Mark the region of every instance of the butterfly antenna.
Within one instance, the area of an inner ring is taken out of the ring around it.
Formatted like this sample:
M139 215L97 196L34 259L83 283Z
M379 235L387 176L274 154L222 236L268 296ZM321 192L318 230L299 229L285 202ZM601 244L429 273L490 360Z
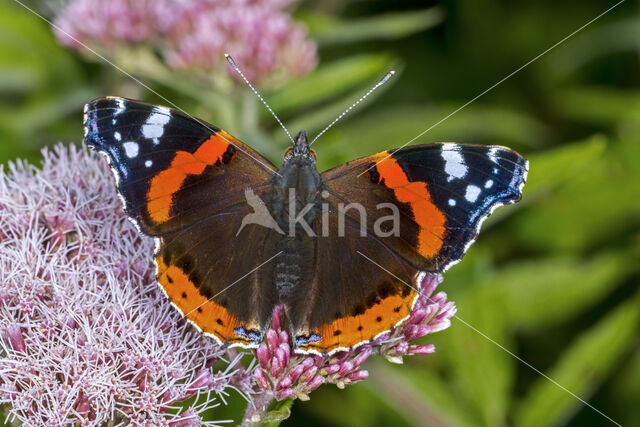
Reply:
M250 88L253 92L261 101L283 129L293 144L294 142L292 136L282 122L271 108L246 77L236 64L232 57L226 53L224 55L226 59L231 66L241 77L244 81Z
M344 111L335 119L323 130L313 139L309 145L313 144L316 140L336 123L350 111L359 104L378 88L388 81L396 72L393 70L387 73L383 78L366 93Z

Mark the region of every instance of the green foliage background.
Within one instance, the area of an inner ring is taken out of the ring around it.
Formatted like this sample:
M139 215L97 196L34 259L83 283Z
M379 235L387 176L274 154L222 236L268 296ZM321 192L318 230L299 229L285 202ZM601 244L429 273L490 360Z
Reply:
M449 141L508 145L529 157L531 170L521 203L500 209L484 226L482 234L463 262L446 274L442 287L460 308L451 328L427 339L438 347L435 355L408 358L401 367L374 358L368 364L371 378L344 391L326 385L312 394L310 402L296 402L285 425L576 426L606 425L611 422L560 387L558 383L622 425L640 425L640 291L640 19L637 2L627 1L421 136L414 142ZM263 94L293 132L305 127L313 136L392 67L400 72L394 79L315 144L321 170L359 156L401 146L615 4L605 0L535 1L464 0L460 1L315 1L303 2L294 15L306 23L320 47L320 65L312 74ZM41 146L82 141L82 105L92 98L109 94L163 102L96 58L85 58L58 45L47 24L9 0L0 3L0 162L23 156L37 163ZM223 127L278 163L288 142L266 111L242 88L231 89L225 94L208 92L192 80L176 78L151 55L124 51L117 62L187 111ZM213 417L240 420L243 400L233 395L227 408L214 410Z

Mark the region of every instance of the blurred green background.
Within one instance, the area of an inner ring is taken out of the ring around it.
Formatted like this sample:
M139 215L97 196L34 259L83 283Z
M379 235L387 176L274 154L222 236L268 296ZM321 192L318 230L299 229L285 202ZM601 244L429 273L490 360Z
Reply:
M529 157L531 170L521 203L501 209L486 222L479 239L462 262L446 273L442 288L458 306L458 316L448 330L426 337L438 347L434 355L409 357L401 367L373 357L367 364L371 378L343 391L331 386L320 387L307 402L296 402L285 425L598 426L612 423L558 385L562 386L622 425L640 425L640 47L639 3L628 0L423 135L414 142L448 141L506 145ZM304 1L294 9L294 17L305 24L319 47L319 65L312 73L263 93L292 132L304 127L313 136L392 67L398 75L315 144L321 170L360 156L401 146L510 74L615 4L604 0L537 1L475 0L451 1L316 1ZM82 105L89 100L103 95L120 95L160 103L164 102L103 62L60 46L47 24L11 0L0 3L0 162L22 157L38 163L40 148L57 142L80 143L82 136ZM180 107L231 132L278 164L288 141L268 113L240 87L228 91L224 100L193 82L149 71L154 63L125 55L119 64ZM215 419L241 417L243 400L233 395L228 408L215 411ZM529 364L557 383L541 376ZM42 9L44 2L30 4Z

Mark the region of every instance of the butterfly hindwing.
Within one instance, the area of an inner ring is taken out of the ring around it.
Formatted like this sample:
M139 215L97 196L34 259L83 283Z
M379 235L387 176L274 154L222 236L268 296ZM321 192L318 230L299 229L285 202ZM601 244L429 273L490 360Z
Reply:
M168 234L160 238L160 244L155 258L158 269L158 279L167 295L183 314L203 331L216 337L219 341L233 345L237 344L247 347L254 347L262 338L263 326L268 323L272 309L276 303L270 279L265 276L266 270L260 267L264 264L271 264L273 259L278 256L273 231L252 224L244 227L241 233L236 235L241 226L242 218L253 212L243 199L218 215L213 215L186 228Z
M268 295L268 290L259 285L268 282L257 278L258 273L246 274L251 267L247 260L259 263L271 254L265 244L270 230L249 225L243 233L236 237L242 218L252 211L245 201L245 189L250 188L261 196L275 167L262 156L224 131L173 109L121 98L100 98L85 106L85 139L87 144L107 156L116 177L118 189L127 212L142 232L155 238L157 246L155 257L159 283L174 305L199 328L223 343L252 347L260 340L258 313L245 303L258 295ZM222 292L228 285L233 285L228 291Z
M315 240L315 255L312 259L314 268L304 286L295 289L286 311L294 330L295 343L300 351L322 354L348 349L371 340L394 327L406 319L410 314L420 286L420 271L388 248L384 240L369 234L361 236L359 223L349 217L344 218L344 232L340 231L340 222L336 209L329 216L328 236L322 236L318 227L313 230L319 235Z

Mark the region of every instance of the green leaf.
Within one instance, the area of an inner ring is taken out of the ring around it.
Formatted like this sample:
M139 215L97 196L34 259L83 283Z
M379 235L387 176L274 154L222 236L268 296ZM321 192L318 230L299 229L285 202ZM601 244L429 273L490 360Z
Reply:
M601 160L607 145L607 139L601 135L597 135L582 142L563 145L557 148L529 156L529 163L530 169L523 197L523 204L535 202L540 197L578 175L598 161Z
M580 173L594 163L601 159L606 148L606 139L602 135L597 135L583 142L563 145L557 148L529 156L529 171L526 184L524 188L522 200L515 205L499 209L490 216L482 228L488 229L495 223L514 213L531 205L535 205L552 191Z
M428 369L418 369L422 366L409 367L408 365L392 366L387 362L381 359L376 359L370 366L371 375L364 384L399 411L407 421L414 425L474 426L476 424L462 401L457 397L450 385Z
M369 54L349 57L324 64L310 74L291 83L285 87L265 96L274 111L277 111L279 115L285 115L293 110L297 110L309 105L323 101L355 88L369 87L383 77L392 67L395 61L387 54ZM265 117L270 113L262 111Z
M75 60L71 52L57 43L48 24L19 5L14 2L1 2L0 8L0 92L4 96L0 102L0 137L3 142L0 152L0 163L19 155L32 158L42 146L61 140L79 140L82 135L82 105L97 93L87 88L79 65ZM60 120L77 112L76 119L71 122Z
M578 251L610 241L614 242L634 228L640 207L637 184L640 180L640 165L636 160L640 155L640 145L637 140L619 141L588 167L582 166L581 170L574 170L576 160L571 156L549 168L539 167L535 162L531 162L531 183L535 187L537 181L548 178L547 174L567 174L563 169L571 169L575 171L566 182L547 194L539 193L539 199L527 201L529 187L525 187L525 202L530 204L532 209L528 209L517 216L511 224L511 232L527 246L539 250L552 250L557 252Z
M266 427L277 427L283 421L290 417L291 411L291 407L293 403L293 399L287 399L283 401L278 401L274 400L267 410L262 420L258 425Z
M605 252L588 261L583 261L567 257L552 257L547 259L526 261L512 264L485 278L479 286L489 287L499 294L504 303L502 314L513 327L534 330L567 321L612 292L621 280L638 268L633 261L634 256L624 252Z
M617 421L623 425L636 426L640 425L640 411L637 410L638 404L637 400L640 395L640 348L638 348L630 358L624 362L620 369L616 374L610 387L612 392L608 393L607 403L616 408L619 414Z
M415 10L404 12L388 13L361 19L342 20L334 16L313 14L300 17L309 27L311 37L323 47L330 45L349 43L361 41L398 39L433 27L441 23L444 18L444 12L439 6L423 10Z
M379 387L370 387L368 380L348 386L346 390L341 390L333 385L324 385L312 393L310 402L297 401L293 409L291 419L287 421L288 426L308 425L310 416L321 425L327 425L339 427L362 426L382 426L391 425L399 427L410 426L403 409L395 406L395 402L388 399L386 394L380 392ZM300 421L299 415L308 415Z
M637 295L620 306L596 325L578 337L568 348L557 363L547 374L556 384L545 378L539 378L529 391L519 406L515 414L515 425L521 427L546 425L544 426L563 425L584 403L570 393L572 393L585 400L589 399L616 366L621 357L629 348L637 343L636 336L638 331L640 295ZM607 423L607 418L601 417L602 424Z
M577 87L560 90L551 94L551 101L558 114L566 118L591 124L611 125L625 119L637 117L640 112L640 98L637 93L631 91L603 86L604 87Z
M640 37L640 19L635 17L618 21L582 32L566 43L566 45L552 53L546 61L548 77L554 76L559 79L567 78L582 67L600 57L614 53L636 51L638 41Z
M509 332L509 326L502 312L504 305L499 296L490 289L475 286L455 301L459 312L452 321L452 327L443 334L443 343L440 347L452 362L451 368L458 396L466 401L469 406L469 412L477 417L479 425L494 426L506 425L507 408L510 404L510 391L513 385L516 360L501 347L512 349L514 344Z
M310 133L312 140L315 133L319 132L332 122L336 118L350 105L359 99L363 93L363 89L359 88L352 91L332 102L320 108L314 109L312 113L307 113L287 121L289 129L303 129ZM356 111L351 111L349 115L358 115L363 113L368 105L374 104L376 99L390 86L379 88L375 93L373 93L360 103ZM331 156L324 153L318 164L321 171L331 160ZM282 140L282 130L278 128L272 131L272 141L277 141ZM289 145L288 139L284 144ZM325 140L324 134L321 140Z
M402 146L427 129L433 126L460 106L453 104L449 106L417 105L398 105L377 109L374 113L363 114L345 121L331 131L319 141L317 150L322 150L323 158L332 158L332 165L366 155ZM438 141L454 141L458 142L534 146L538 146L548 138L547 130L543 125L526 115L513 110L508 110L488 106L477 105L467 107L411 142L411 144L426 143Z

